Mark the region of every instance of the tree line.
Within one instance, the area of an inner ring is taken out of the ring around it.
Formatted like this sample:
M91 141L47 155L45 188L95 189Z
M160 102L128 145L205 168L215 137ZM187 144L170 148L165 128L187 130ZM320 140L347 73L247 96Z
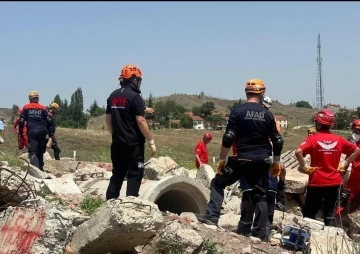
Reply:
M177 104L174 100L159 101L154 103L154 96L150 93L146 106L156 109L153 115L146 115L147 119L158 123L162 126L169 128L179 127L184 128L193 128L193 122L190 116L185 113L191 112L195 115L203 118L204 120L212 125L221 125L225 118L216 112L215 104L212 102L206 102L199 106L192 107L191 109L187 109L181 105ZM95 99L88 109L84 113L84 99L82 90L79 86L71 96L70 102L65 98L62 99L59 94L55 95L53 102L57 103L60 107L60 110L55 118L56 125L60 127L71 128L86 128L88 121L91 117L96 117L105 114L105 106L99 106L98 102ZM348 129L353 120L360 117L360 106L355 111L344 109L340 109L338 113L336 113L336 123L334 127L337 129ZM298 101L295 105L296 107L305 108L314 108L306 101ZM16 117L19 106L14 104L12 108L12 122L14 122ZM228 105L228 112L230 112L233 107L244 102L241 99L232 105ZM204 93L202 91L198 96L203 99ZM171 121L172 120L180 120L178 124Z

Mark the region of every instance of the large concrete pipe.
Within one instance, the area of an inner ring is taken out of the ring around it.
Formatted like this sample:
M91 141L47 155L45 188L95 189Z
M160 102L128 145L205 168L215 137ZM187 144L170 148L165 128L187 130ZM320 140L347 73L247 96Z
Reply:
M140 187L139 198L141 198L156 203L161 211L167 211L179 214L183 212L205 213L208 200L209 200L210 191L193 179L185 176L169 176L157 181L144 179ZM110 180L101 180L91 186L82 186L82 188L98 189L98 193L105 197L106 190ZM125 180L120 193L120 197L126 197L126 192L127 183Z

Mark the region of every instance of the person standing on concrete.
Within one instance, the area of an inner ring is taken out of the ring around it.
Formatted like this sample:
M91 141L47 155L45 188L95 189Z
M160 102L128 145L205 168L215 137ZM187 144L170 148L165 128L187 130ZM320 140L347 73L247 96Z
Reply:
M44 166L43 155L45 151L46 141L48 135L51 139L53 136L53 119L49 116L45 106L39 103L39 93L36 91L31 91L29 95L29 103L23 106L23 110L20 117L19 126L19 136L22 137L25 135L24 130L24 126L26 121L27 129L27 135L29 144L28 149L29 157L31 165L36 167L43 171L44 171L43 166Z
M139 196L140 187L144 172L144 145L146 140L151 150L151 156L154 156L156 152L156 147L145 117L144 106L144 102L140 95L140 88L142 80L142 74L139 68L134 65L125 65L121 71L119 79L121 83L119 88L112 92L107 100L106 117L106 121L108 129L112 137L111 152L111 158L113 166L112 175L106 194L106 200L119 198L121 188L126 174L127 176L127 185L126 196Z
M283 140L276 128L275 120L272 113L261 106L266 88L264 84L260 79L252 79L246 82L245 90L247 99L246 103L236 106L231 110L228 123L222 141L222 145L217 168L218 173L212 181L210 198L205 215L197 215L199 221L208 224L217 224L219 219L222 204L224 197L224 188L234 183L240 179L240 185L243 190L250 190L243 192L241 206L241 216L238 227L237 233L247 236L251 235L266 241L267 213L268 215L266 195L268 187L268 173L270 169L272 176L279 176L283 163L279 161L283 145ZM236 137L236 142L237 158L229 157L227 163L225 163L227 155ZM272 164L268 157L271 150L271 145L269 141L269 136L273 144L273 150L274 156ZM253 213L257 211L255 218Z
M60 160L60 154L61 150L58 145L57 140L55 136L55 132L56 128L55 124L54 117L58 112L60 109L59 105L56 103L54 102L50 104L48 112L49 117L51 117L54 123L53 126L53 137L46 140L46 147L48 148L52 147L51 148L54 152L54 159L56 160Z
M199 169L202 164L208 164L208 151L206 145L210 143L212 139L212 135L210 132L206 132L203 137L203 139L198 142L195 148L195 155L196 159L195 164L198 169Z
M298 147L295 153L299 164L300 171L309 175L309 183L307 189L307 193L303 209L303 216L311 219L315 219L316 214L323 204L324 225L328 226L336 226L335 215L335 210L337 201L342 183L342 175L345 171L345 167L350 163L358 156L360 149L354 144L337 135L330 132L330 128L335 124L335 115L331 110L323 109L318 112L315 116L315 126L317 133L310 136ZM311 157L310 165L306 164L304 158L309 153ZM340 163L340 159L342 152L348 156L346 160Z

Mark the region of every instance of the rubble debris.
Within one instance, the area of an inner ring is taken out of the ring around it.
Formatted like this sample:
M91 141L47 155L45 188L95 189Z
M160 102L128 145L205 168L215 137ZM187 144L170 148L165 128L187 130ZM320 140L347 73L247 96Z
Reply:
M90 179L91 178L103 178L105 174L106 170L107 169L101 168L93 164L88 164L86 167L79 169L78 168L75 172L75 181L85 181Z
M28 170L30 175L36 178L41 179L50 179L57 178L54 175L50 174L47 173L42 171L38 168L30 164ZM26 164L24 164L23 170L29 166Z
M159 180L168 173L172 170L178 168L178 164L173 160L169 157L164 157L162 156L158 158L151 158L147 163L146 162L144 167L145 173L145 178L149 179L150 180Z
M106 253L110 252L115 253L122 253L131 251L137 246L149 243L154 236L162 224L163 218L160 211L154 203L134 197L127 197L120 199L113 199L108 201L102 206L96 210L89 220L85 222L75 229L71 242L69 246L76 253L83 254L81 253L91 254Z
M39 207L10 207L0 214L0 239L1 253L19 253L38 254L53 253L60 254L64 253L65 247L70 239L70 235L73 229L73 222L78 218L82 217L78 214L73 212L62 206L52 206L47 204L47 202L39 197L36 198L41 200L40 201Z
M296 169L287 169L286 172L285 185L284 192L288 193L303 194L305 193L308 183L308 175L301 173Z
M168 253L172 250L176 250L178 253L191 254L198 250L203 242L202 237L194 230L190 228L185 227L177 221L174 221L167 225L165 229L159 236L156 242L156 247L160 253Z
M196 180L201 183L204 187L210 189L211 185L210 187L211 180L215 177L215 173L213 168L209 165L207 165L203 164L203 166L202 164L197 172L197 173L195 181Z
M35 198L35 187L33 182L27 179L28 171L14 170L8 167L0 166L0 209L6 208L8 206L14 206L18 205L23 201L29 198Z
M43 182L41 190L42 196L44 196L50 194L82 194L81 190L79 188L71 177L71 176L64 175L63 177L52 179L44 179L42 180Z
M188 178L189 174L188 169L187 169L183 167L179 167L181 168L177 168L170 170L171 171L167 172L167 175L178 176L187 176Z

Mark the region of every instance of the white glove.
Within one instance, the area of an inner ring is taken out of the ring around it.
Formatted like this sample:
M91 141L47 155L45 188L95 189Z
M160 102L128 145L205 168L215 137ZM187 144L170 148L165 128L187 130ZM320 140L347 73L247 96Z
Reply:
M156 153L156 147L154 141L155 140L152 140L148 141L148 144L151 150L151 157L153 157Z

